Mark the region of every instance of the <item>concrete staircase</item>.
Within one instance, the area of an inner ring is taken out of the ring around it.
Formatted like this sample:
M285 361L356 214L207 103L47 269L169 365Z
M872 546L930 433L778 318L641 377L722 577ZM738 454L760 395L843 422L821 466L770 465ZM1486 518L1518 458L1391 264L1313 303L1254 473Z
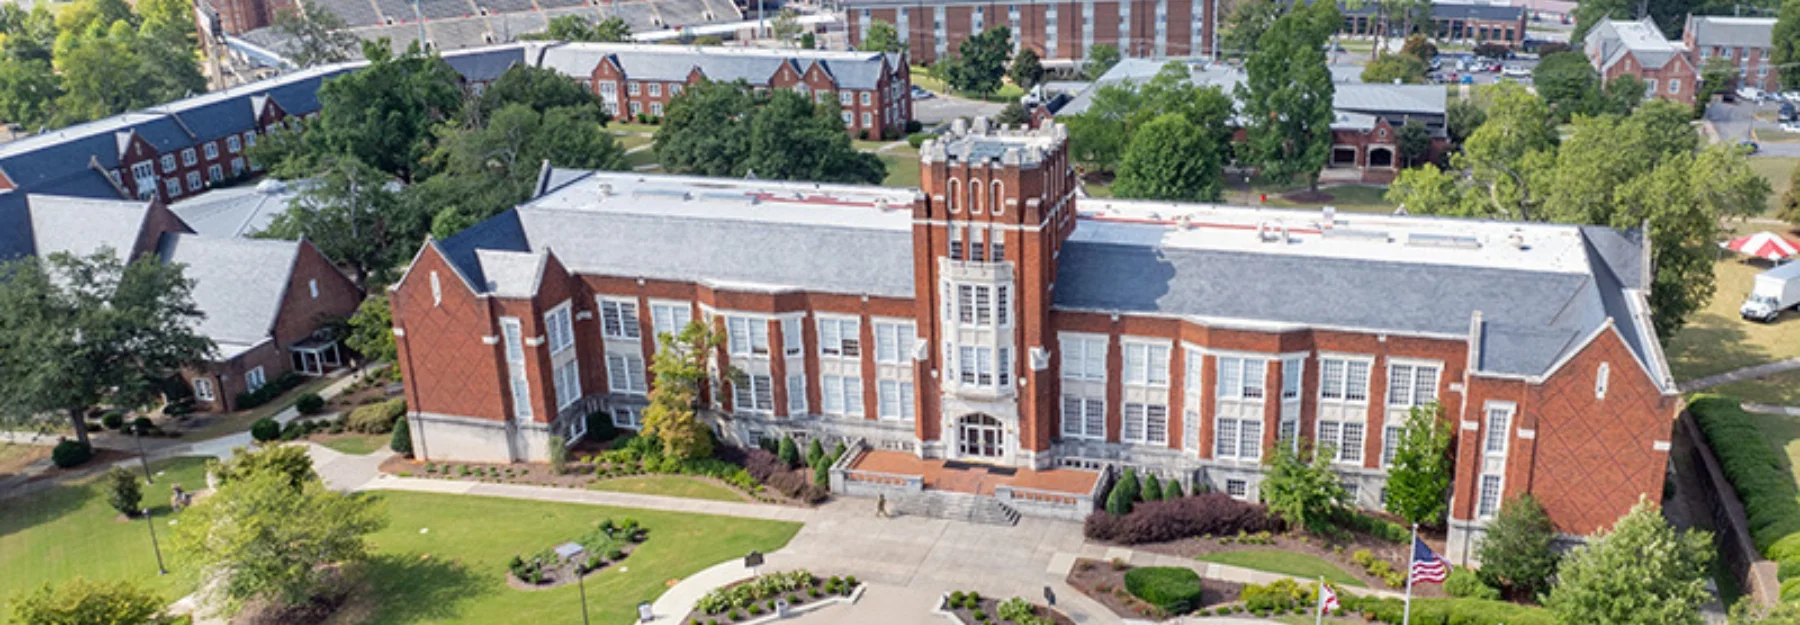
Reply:
M994 498L954 492L927 490L922 492L905 495L890 499L889 506L893 513L997 525L1016 525L1020 516L1017 511Z

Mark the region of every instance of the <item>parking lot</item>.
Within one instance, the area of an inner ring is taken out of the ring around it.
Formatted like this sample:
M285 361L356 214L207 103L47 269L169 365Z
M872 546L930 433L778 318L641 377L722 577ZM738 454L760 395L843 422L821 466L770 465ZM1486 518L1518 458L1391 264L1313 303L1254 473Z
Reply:
M1781 103L1772 100L1758 103L1739 100L1731 103L1716 102L1709 106L1706 113L1706 119L1711 122L1722 140L1729 142L1754 141L1758 144L1758 156L1785 157L1800 157L1800 137L1782 132L1780 124L1773 121Z

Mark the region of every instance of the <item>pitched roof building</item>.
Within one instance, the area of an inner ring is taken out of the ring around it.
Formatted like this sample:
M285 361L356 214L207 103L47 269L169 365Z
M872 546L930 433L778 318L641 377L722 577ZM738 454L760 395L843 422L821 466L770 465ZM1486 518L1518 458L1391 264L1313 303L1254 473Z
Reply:
M577 439L596 411L625 429L639 426L658 335L703 318L727 334L717 365L744 373L714 378L704 399L720 436L745 444L782 435L849 441L852 456L833 477L833 489L866 494L968 489L955 462L989 467L976 492L1008 510L1076 519L1088 512L1111 471L1127 466L1254 500L1269 450L1305 439L1330 445L1335 467L1360 506L1378 507L1401 420L1415 407L1437 404L1460 438L1451 511L1451 553L1459 561L1505 497L1532 492L1566 533L1590 534L1660 487L1677 396L1648 318L1649 249L1639 232L1590 227L1076 198L1063 128L1000 129L979 119L923 146L921 190L622 173L551 171L535 199L446 240L428 242L390 292L417 453L426 458L507 462L547 458L551 434Z
M1639 21L1605 20L1594 26L1584 40L1582 50L1603 80L1609 82L1621 76L1630 75L1645 81L1646 95L1692 104L1699 87L1699 66L1685 42L1668 39L1654 21L1647 17Z

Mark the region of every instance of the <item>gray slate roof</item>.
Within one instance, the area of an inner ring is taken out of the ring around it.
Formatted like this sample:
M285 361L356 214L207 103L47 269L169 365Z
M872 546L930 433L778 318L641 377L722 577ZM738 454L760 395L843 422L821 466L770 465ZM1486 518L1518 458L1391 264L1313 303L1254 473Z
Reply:
M192 294L196 305L205 315L198 329L199 333L222 345L253 345L270 336L297 257L300 243L292 241L224 238L187 234L166 234L161 240L158 252L163 261L186 265L185 275L194 282Z
M307 181L283 182L270 178L251 186L241 186L215 190L173 203L168 207L198 234L217 237L249 237L265 229L280 214L286 211Z
M703 47L645 44L613 44L567 43L548 48L543 52L542 65L568 75L586 79L603 60L610 59L623 68L628 79L671 82L684 81L696 67L708 79L717 82L744 81L752 85L765 85L784 64L799 72L805 72L816 62L836 80L840 88L865 90L876 89L887 59L885 54L795 50L778 51L737 48Z
M84 257L109 247L119 259L129 261L149 208L149 203L144 201L111 200L41 195L29 195L27 199L33 254L46 257L60 252Z
M1684 32L1697 46L1710 46L1758 48L1771 48L1773 29L1777 20L1772 18L1709 16L1690 16Z

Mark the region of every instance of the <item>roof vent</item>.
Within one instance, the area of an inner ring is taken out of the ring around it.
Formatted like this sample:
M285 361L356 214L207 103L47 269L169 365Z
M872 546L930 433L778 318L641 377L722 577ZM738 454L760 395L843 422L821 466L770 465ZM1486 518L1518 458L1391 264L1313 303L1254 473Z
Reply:
M885 198L877 198L874 202L874 206L877 210L886 211L890 209L889 201Z
M1289 242L1289 232L1286 226L1283 224L1265 221L1260 224L1258 228L1258 235L1260 240L1265 243L1272 242L1280 242L1284 243Z
M1186 214L1182 214L1177 220L1178 227L1183 230L1191 230L1194 226L1192 215Z
M1513 248L1521 250L1526 248L1525 240L1522 234L1523 233L1515 232L1508 235L1508 242Z
M606 197L613 195L614 190L610 183L602 183L598 185L599 196Z
M1388 242L1390 238L1387 232L1374 230L1343 228L1334 228L1322 230L1321 234L1328 239L1360 240L1374 242Z

